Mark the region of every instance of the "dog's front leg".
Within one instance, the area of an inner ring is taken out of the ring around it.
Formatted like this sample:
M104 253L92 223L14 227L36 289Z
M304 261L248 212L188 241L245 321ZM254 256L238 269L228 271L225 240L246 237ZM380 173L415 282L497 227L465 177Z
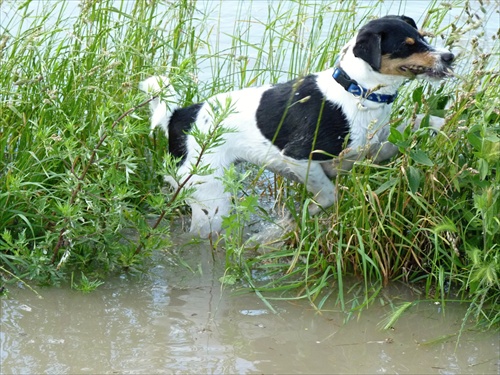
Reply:
M310 215L317 215L321 210L321 208L325 209L332 205L336 199L336 193L335 188L332 182L325 173L320 163L315 161L305 161L294 162L289 168L298 180L306 185L308 191L313 194L314 203L310 204L309 208L308 208Z
M191 223L190 232L203 238L207 238L211 233L221 233L223 217L229 215L231 206L230 199L230 195L223 190L223 185L221 181L213 180L208 180L196 187L196 189L187 200L191 208Z
M191 206L191 224L190 231L193 235L205 238L209 237L213 233L220 233L222 226L222 218L229 214L231 206L231 197L229 193L225 191L221 176L223 169L222 167L216 169L210 174L193 174L191 164L185 162L179 169L178 173L181 181L188 179L188 183L182 188L191 191L185 201Z
M383 141L385 142L373 144L370 146L370 150L369 154L372 159L374 163L379 163L383 161L387 160L398 154L399 151L397 146L392 143L388 141Z

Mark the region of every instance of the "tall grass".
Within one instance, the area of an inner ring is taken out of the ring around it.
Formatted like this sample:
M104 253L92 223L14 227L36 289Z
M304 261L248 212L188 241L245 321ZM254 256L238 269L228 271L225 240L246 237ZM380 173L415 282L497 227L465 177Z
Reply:
M4 43L0 73L2 83L0 160L1 186L0 190L1 258L4 270L42 282L53 283L65 278L65 263L93 272L114 270L117 266L128 268L138 266L140 258L134 251L136 239L124 234L131 228L143 238L150 228L146 220L147 211L164 207L167 198L158 193L160 187L156 171L163 168L164 141L150 140L147 125L132 116L121 118L122 114L144 100L136 94L137 81L175 50L162 28L156 8L139 1L131 10L123 8L133 3L103 2L81 2L78 17L67 22L64 17L68 2L52 3L32 16L32 7L39 6L39 2L11 3L17 14L10 22L2 21ZM174 29L186 21L179 17L172 17ZM172 13L184 12L188 7L171 8ZM183 43L182 37L178 37L175 42ZM158 245L150 243L147 249ZM18 30L13 36L10 30Z
M148 134L146 99L136 91L137 83L148 75L169 72L174 85L187 105L221 91L287 79L331 66L340 48L370 16L384 14L380 3L350 1L238 2L235 26L229 29L217 15L224 2L134 2L109 0L100 2L82 1L76 10L69 1L52 2L43 7L37 1L3 2L0 34L0 264L2 275L51 284L69 280L70 273L101 277L114 270L140 268L150 251L171 245L168 219L152 228L151 217L173 217L182 211L182 195L163 191L162 176L176 164L167 154L167 142L161 133ZM309 200L302 187L277 177L274 182L256 178L245 183L233 168L228 176L228 190L245 192L227 223L227 231L223 243L229 270L223 280L231 283L242 277L258 292L274 291L286 298L308 298L318 309L334 294L344 309L368 305L382 285L395 280L421 284L427 296L444 302L452 297L470 302L469 315L495 324L500 320L499 245L500 241L499 198L499 115L498 34L485 42L481 30L495 4L460 2L446 4L431 2L419 23L439 41L460 51L457 77L436 87L416 81L408 84L395 105L394 123L420 112L446 116L446 127L434 137L425 128L415 134L393 132L392 139L403 155L380 167L368 161L357 163L351 173L337 178L338 204L318 217L309 217L304 209ZM270 192L292 215L295 227L284 234L279 246L268 243L265 254L255 254L240 227L264 209L257 207L257 195ZM350 299L346 274L360 278L364 293L360 303ZM450 9L460 9L460 18L450 23ZM407 5L403 2L389 13L403 13ZM268 276L260 280L252 278L263 271ZM230 34L229 43L222 41L224 34Z

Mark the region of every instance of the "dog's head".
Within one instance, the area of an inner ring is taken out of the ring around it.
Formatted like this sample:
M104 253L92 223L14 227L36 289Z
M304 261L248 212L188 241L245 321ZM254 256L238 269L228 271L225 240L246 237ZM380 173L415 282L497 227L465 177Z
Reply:
M353 50L354 56L362 59L376 71L382 74L402 76L409 78L414 78L418 76L440 79L452 73L451 66L455 57L450 51L438 50L430 45L419 31L414 20L405 16L386 16L369 22L358 33Z

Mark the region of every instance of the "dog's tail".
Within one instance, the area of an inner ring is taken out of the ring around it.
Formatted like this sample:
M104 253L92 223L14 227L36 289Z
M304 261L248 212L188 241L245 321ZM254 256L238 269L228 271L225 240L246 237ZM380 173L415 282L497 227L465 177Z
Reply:
M166 76L152 76L139 83L139 89L148 94L156 97L150 102L151 116L151 130L154 130L158 125L168 134L168 124L173 111L178 106L179 100L178 95L171 84L169 80Z

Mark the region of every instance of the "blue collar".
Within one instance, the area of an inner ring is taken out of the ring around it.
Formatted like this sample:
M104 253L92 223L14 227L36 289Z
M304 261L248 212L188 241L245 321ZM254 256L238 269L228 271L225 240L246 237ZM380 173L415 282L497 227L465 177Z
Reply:
M370 91L360 86L355 80L351 79L347 73L341 68L337 63L332 76L345 90L357 97L363 98L374 102L390 104L395 100L397 96L397 91L394 95L380 94L373 92L370 93Z

